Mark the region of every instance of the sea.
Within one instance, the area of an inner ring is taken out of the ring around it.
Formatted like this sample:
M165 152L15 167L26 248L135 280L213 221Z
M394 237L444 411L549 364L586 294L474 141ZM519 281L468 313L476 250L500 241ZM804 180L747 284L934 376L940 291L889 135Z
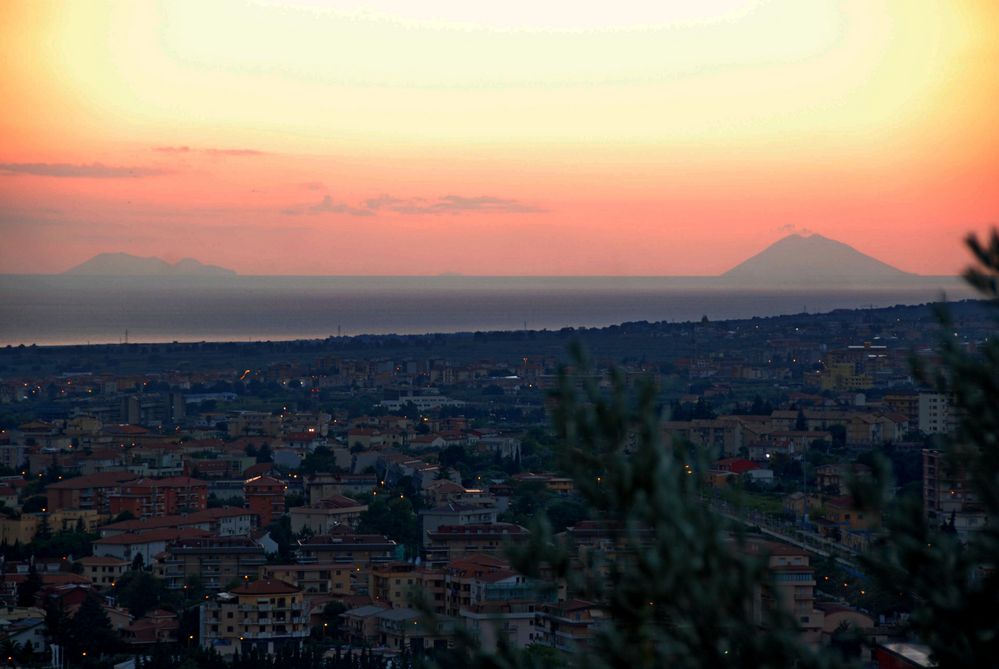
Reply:
M0 346L219 341L269 341L369 334L415 334L605 326L635 321L678 322L702 319L719 320L915 304L973 297L972 291L954 277L927 277L892 286L796 287L751 287L712 277L290 277L257 276L213 277L91 277L56 275L0 275Z

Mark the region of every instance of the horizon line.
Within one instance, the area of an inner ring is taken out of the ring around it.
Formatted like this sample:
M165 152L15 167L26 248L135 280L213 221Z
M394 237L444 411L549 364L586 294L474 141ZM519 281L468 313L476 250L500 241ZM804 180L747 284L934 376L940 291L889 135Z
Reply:
M435 278L450 279L473 278L550 278L554 279L569 278L636 279L726 279L729 271L719 274L471 274L456 272L413 274L245 274L234 271L224 274L107 274L75 273L67 270L62 272L0 272L0 277L62 277L85 278L135 278L176 279L220 279L225 280L237 278ZM963 274L922 274L911 272L905 272L900 276L890 277L887 282L902 282L921 279L961 279ZM743 278L730 277L743 283L754 283ZM782 283L777 280L764 280L759 283ZM868 277L881 281L883 277Z

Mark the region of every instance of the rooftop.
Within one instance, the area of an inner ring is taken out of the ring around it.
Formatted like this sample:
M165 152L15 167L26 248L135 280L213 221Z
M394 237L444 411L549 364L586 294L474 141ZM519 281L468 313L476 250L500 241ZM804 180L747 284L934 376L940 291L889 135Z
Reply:
M268 579L249 582L232 590L232 594L239 595L273 595L292 594L301 592L299 588L284 581L280 580L270 580Z

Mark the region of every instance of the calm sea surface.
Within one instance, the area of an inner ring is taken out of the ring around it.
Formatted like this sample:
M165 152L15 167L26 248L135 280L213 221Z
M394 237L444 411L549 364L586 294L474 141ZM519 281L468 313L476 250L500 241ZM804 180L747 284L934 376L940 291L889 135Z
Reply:
M0 345L42 344L117 343L128 333L129 342L268 340L327 337L333 335L445 332L603 326L629 321L687 321L707 316L713 320L901 304L917 304L938 299L943 291L953 300L972 296L958 280L932 278L899 287L783 290L741 287L710 278L392 277L332 277L132 278L0 275Z

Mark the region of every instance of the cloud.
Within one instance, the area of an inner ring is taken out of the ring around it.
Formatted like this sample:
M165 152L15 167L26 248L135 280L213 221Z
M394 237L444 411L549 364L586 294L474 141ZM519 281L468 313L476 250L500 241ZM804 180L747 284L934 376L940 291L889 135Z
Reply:
M435 200L427 200L423 198L397 198L387 195L383 195L366 201L366 206L373 210L384 210L413 215L456 215L472 212L503 213L541 213L544 209L512 199L489 196L476 196L472 197L453 195L447 195Z
M374 198L366 199L365 206L372 210L387 209L395 211L401 208L409 206L414 206L418 203L426 202L423 198L398 198L383 194Z
M544 209L520 202L514 199L486 196L468 197L448 195L430 207L431 213L459 213L473 211L513 213L540 213Z
M299 215L312 215L324 213L329 213L344 214L352 216L361 217L373 216L375 212L370 209L354 207L346 203L334 201L331 196L327 195L317 204L311 205L299 205L283 209L281 213L294 216Z
M152 150L157 152L171 154L179 154L200 153L211 156L218 157L234 157L257 156L266 155L266 152L253 149L237 148L233 149L217 148L194 148L184 145L182 146L164 146L154 147Z
M513 199L485 196L472 197L449 195L432 200L419 197L401 198L383 194L363 201L362 206L353 206L347 203L334 201L328 194L321 202L315 205L299 205L283 209L282 213L288 215L331 213L345 214L353 216L372 216L382 212L389 212L410 215L457 215L480 212L489 213L538 213L546 210Z
M258 156L265 155L267 152L251 149L225 149L209 148L201 150L206 154L214 156L234 156L238 157L247 156Z
M807 236L812 234L812 232L809 228L801 227L791 223L782 225L777 228L777 232L787 233L791 234L794 233Z
M10 175L23 174L61 178L86 178L109 179L140 178L171 173L169 171L157 168L128 166L111 166L95 162L90 164L44 163L0 163L0 174Z

